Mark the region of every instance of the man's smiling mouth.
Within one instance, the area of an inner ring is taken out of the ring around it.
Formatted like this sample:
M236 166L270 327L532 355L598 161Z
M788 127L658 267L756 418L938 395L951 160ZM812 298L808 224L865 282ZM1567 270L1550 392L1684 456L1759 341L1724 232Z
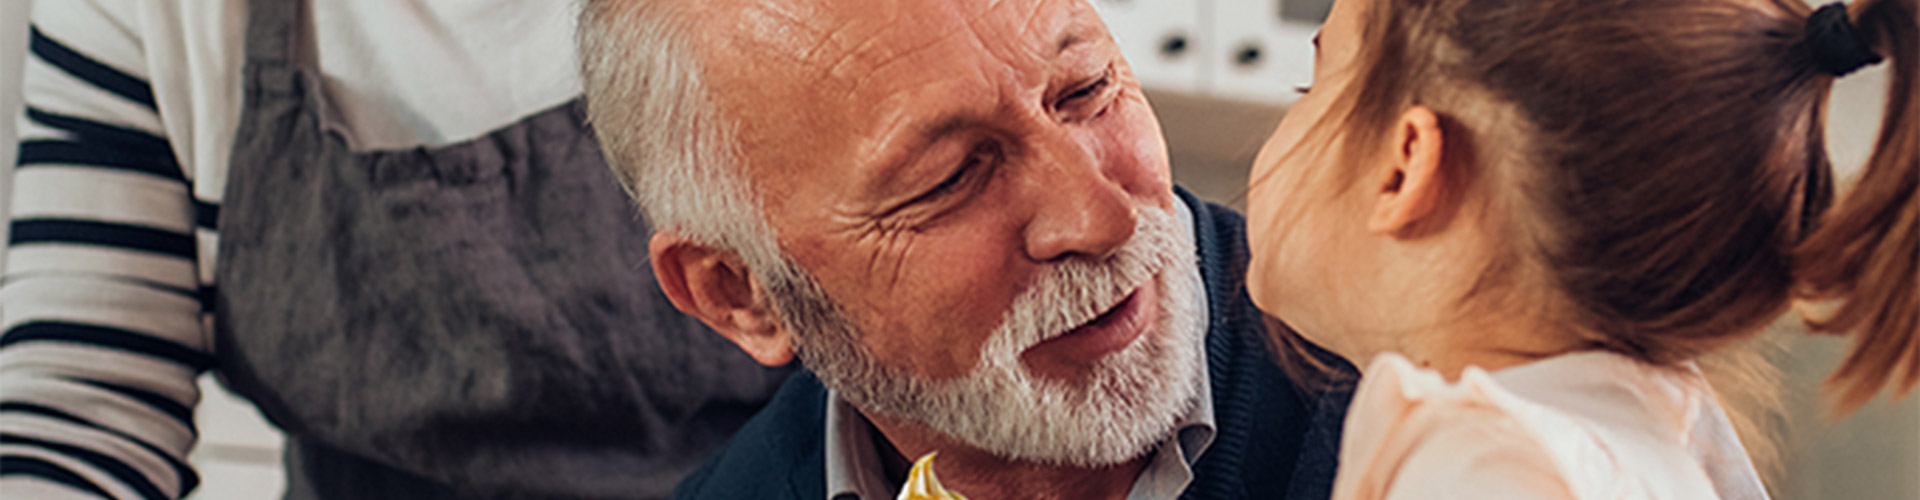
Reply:
M1031 351L1051 351L1075 359L1093 359L1121 350L1136 341L1154 320L1158 313L1159 292L1156 280L1151 280L1129 293L1097 317L1073 329L1035 345Z

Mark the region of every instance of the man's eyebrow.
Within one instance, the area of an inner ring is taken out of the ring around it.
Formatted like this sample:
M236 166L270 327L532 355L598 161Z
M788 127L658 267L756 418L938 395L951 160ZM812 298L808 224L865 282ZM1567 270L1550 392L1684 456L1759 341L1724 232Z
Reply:
M949 115L920 127L920 141L922 145L929 144L936 142L944 137L974 126L982 121L980 117L965 112Z
M1065 52L1065 50L1076 44L1080 43L1084 40L1076 33L1072 32L1068 32L1061 39L1056 48L1056 54Z
M1063 53L1068 49L1075 45L1088 41L1094 38L1093 31L1093 27L1087 23L1081 22L1075 22L1064 30L1056 47L1056 55Z

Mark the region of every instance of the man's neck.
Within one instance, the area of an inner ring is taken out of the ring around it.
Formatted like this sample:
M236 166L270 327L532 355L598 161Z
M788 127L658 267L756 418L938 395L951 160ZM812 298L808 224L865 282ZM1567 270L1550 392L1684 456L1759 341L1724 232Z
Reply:
M916 423L904 422L862 411L878 432L876 443L889 480L897 483L905 477L906 466L913 459L935 451L940 452L934 466L939 480L947 488L972 498L1016 500L1088 499L1125 499L1147 463L1145 456L1122 463L1098 467L1051 466L1029 462L1010 461L959 442Z

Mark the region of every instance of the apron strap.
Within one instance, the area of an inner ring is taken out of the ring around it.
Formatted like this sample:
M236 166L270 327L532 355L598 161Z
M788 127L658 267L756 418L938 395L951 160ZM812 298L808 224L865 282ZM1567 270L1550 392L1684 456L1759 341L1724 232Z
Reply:
M248 16L246 52L247 63L251 65L259 63L280 64L310 68L316 60L309 16L310 9L307 0L253 0L248 3Z
M250 114L258 108L280 106L287 103L310 111L324 135L346 142L351 147L352 139L339 115L331 110L324 96L310 0L249 0L245 47L246 57L244 68L246 94L243 114ZM246 138L249 134L242 133L237 138Z

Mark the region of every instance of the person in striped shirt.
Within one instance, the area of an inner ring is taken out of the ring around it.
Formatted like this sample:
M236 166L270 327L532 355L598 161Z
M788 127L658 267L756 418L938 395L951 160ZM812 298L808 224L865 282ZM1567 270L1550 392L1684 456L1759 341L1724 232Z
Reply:
M288 432L289 498L594 497L659 498L762 404L787 372L762 368L664 301L644 261L647 226L633 214L579 117L570 0L495 2L348 0L309 2L62 0L34 4L4 288L4 336L0 336L0 498L179 498L199 482L185 456L195 441L196 377L212 370ZM365 185L321 183L317 171Z

